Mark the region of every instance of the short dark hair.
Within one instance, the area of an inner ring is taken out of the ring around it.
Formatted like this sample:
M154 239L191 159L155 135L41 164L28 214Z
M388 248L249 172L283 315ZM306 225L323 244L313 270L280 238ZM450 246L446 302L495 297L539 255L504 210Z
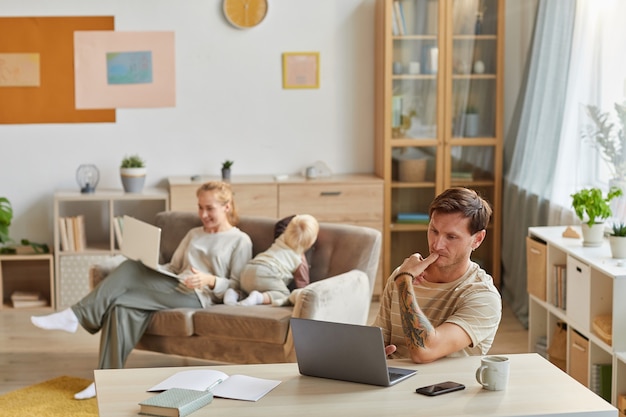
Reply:
M486 228L490 220L492 213L492 209L488 202L479 195L476 191L462 187L453 187L444 191L433 200L429 207L429 214L432 218L433 213L460 213L465 217L470 219L469 228L472 235Z

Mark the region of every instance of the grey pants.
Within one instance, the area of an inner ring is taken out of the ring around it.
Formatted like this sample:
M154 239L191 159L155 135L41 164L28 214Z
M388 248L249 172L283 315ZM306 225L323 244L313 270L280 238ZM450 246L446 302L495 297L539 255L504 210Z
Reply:
M287 298L291 294L288 288L288 284L293 280L293 276L283 277L278 277L276 272L269 266L257 264L247 264L240 277L242 290L249 294L254 290L268 294L271 301Z
M99 360L98 369L118 369L123 368L127 358L145 331L154 311L180 307L201 308L201 304L194 291L182 292L177 289L179 281L174 278L156 272L135 261L125 261L108 275L96 288L76 304L71 307L83 328L93 334L101 330Z

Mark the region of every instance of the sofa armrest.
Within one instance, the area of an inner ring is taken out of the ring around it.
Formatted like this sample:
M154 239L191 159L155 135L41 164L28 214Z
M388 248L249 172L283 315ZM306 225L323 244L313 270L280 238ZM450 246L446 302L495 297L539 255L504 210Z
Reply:
M107 277L109 273L127 259L121 255L116 255L118 256L113 256L99 263L90 266L89 271L89 281L91 289L95 288L101 281Z
M364 325L366 323L369 312L371 298L370 293L370 286L368 276L365 272L358 270L353 270L320 281L314 282L301 289L294 291L295 300L294 304L293 317Z

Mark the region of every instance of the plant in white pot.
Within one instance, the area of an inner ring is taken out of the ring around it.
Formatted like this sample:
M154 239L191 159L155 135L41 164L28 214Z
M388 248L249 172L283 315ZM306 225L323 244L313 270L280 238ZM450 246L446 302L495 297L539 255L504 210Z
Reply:
M609 241L612 255L613 258L620 259L626 259L626 223L619 222L621 223L614 223L612 227L612 231L609 237Z
M621 189L614 187L610 189L606 197L604 197L601 189L594 187L581 190L571 195L572 199L572 205L578 218L584 223L581 226L583 237L583 246L599 246L603 243L604 229L604 220L609 218L613 214L610 205L610 201L614 198L622 195Z
M231 168L234 163L234 161L230 160L225 160L222 164L221 172L223 181L229 181L231 178Z
M121 179L124 190L129 193L141 193L143 189L147 172L145 161L137 155L125 156L121 162L120 171Z

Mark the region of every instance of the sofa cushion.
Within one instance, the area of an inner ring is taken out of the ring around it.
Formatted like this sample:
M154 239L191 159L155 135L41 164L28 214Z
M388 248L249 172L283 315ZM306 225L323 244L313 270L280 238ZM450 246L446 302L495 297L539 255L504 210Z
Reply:
M255 340L267 343L285 344L289 328L289 320L292 315L293 307L274 307L270 305L244 306L232 306L220 304L203 310L197 310L193 317L195 333L200 336L216 337L238 340Z
M175 309L171 309L158 311L153 314L149 325L146 331L147 333L160 336L190 336L194 334L194 330L192 317L196 310L197 309L185 308L177 308Z

